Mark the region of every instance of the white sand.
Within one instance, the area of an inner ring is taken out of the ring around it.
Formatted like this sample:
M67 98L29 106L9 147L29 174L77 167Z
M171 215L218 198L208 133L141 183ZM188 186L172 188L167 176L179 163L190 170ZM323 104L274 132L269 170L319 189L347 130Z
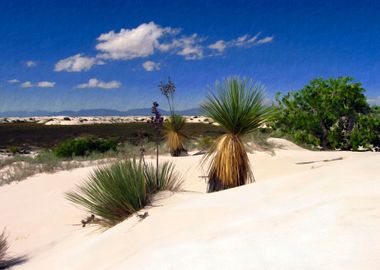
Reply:
M0 118L0 124L7 123L17 123L22 122L35 123L47 125L83 125L102 124L125 123L131 123L146 122L151 120L151 116L97 116L79 117L57 116L47 117L49 116L43 116L41 117L6 117ZM201 116L184 116L188 123L210 123L210 120L208 118ZM164 115L165 119L168 117Z
M205 170L199 166L201 155L177 158L165 157L161 160L171 159L184 176L186 193L162 194L152 207L146 208L150 215L140 222L135 216L106 231L102 231L93 226L84 228L75 225L87 214L76 208L63 198L63 193L82 181L92 168L84 168L53 174L37 175L17 184L0 187L0 226L7 226L12 253L29 256L28 262L13 269L219 269L319 269L380 269L380 153L322 152L306 151L283 140L274 140L283 145L282 150L276 150L276 155L260 152L250 156L257 183L212 194L205 194Z

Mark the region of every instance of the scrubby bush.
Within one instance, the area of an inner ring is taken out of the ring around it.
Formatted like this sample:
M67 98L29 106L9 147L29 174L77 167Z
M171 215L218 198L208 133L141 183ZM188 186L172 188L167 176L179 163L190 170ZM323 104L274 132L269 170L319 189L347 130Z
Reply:
M66 198L76 204L98 217L101 225L108 226L112 226L122 221L145 206L149 203L153 194L164 189L175 190L179 190L180 182L178 176L174 171L174 167L170 163L166 163L159 168L159 181L156 181L156 169L151 165L144 165L133 160L125 160L112 165L98 168L92 173L87 181L78 187L75 191L66 193Z
M54 150L54 154L59 157L85 156L93 152L97 152L104 153L108 151L115 151L119 142L115 139L106 139L90 137L80 137L73 139L69 139L63 142L57 146Z
M353 150L357 150L361 147L368 149L374 148L380 146L380 119L374 114L370 114L368 115L363 115L359 116L356 122L354 127L349 136L349 143Z
M7 252L9 248L7 240L5 234L4 230L0 235L0 269L7 269L17 264L23 263L25 261L25 257L11 257L7 255Z
M8 149L8 150L12 155L16 155L19 150L20 149L16 146L10 146Z
M278 103L276 120L273 127L278 130L291 136L296 142L320 147L324 149L356 149L360 146L366 146L378 144L379 125L371 111L364 94L364 90L360 83L353 82L353 79L349 77L342 77L335 79L329 79L325 80L321 78L313 80L301 90L289 92L285 95L277 94L276 98Z

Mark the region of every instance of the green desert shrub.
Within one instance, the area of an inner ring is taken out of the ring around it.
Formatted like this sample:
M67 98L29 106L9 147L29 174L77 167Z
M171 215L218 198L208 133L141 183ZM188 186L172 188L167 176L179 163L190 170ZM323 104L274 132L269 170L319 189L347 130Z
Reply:
M16 155L18 153L19 149L17 146L10 146L8 149L8 150L12 155Z
M153 194L161 190L168 189L177 190L180 185L179 178L174 172L174 166L168 163L159 168L159 180L157 185L155 169L152 165L144 165L134 160L119 161L113 165L100 167L91 174L88 180L79 186L72 192L66 193L66 198L75 204L83 208L98 217L101 225L108 226L112 226L122 221L145 206L149 203Z
M11 257L7 255L7 250L8 252L9 247L6 236L4 230L0 235L0 269L7 269L17 264L23 263L26 259L25 257Z
M349 142L348 142L351 146L353 150L358 150L361 146L367 149L380 146L380 118L379 118L372 114L368 115L361 115L357 120L354 127L349 136Z
M106 139L90 137L81 137L73 139L69 139L63 142L57 146L54 150L54 154L59 157L85 156L89 155L90 153L95 152L104 153L108 151L116 151L118 143L117 139Z
M353 79L349 77L342 77L335 79L331 78L326 80L321 78L315 79L298 91L292 91L282 96L277 94L276 120L272 127L291 136L297 143L313 145L325 149L337 149L354 150L361 146L378 145L378 124L375 113L371 113L371 109L368 104L364 94L364 90L360 83L353 82Z

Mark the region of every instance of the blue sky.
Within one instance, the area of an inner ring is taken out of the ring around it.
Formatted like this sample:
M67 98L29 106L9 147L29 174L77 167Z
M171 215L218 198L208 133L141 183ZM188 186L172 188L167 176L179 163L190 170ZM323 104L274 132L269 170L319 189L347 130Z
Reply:
M265 84L269 100L279 91L284 92L300 89L313 78L324 77L352 76L363 84L367 96L371 101L380 103L380 28L380 1L197 1L69 1L13 1L0 1L0 111L19 110L46 110L51 111L102 108L125 110L133 108L150 107L152 101L157 100L166 106L157 86L161 80L166 80L169 75L177 85L176 100L178 110L197 107L203 100L211 85L217 80L230 75L246 76Z

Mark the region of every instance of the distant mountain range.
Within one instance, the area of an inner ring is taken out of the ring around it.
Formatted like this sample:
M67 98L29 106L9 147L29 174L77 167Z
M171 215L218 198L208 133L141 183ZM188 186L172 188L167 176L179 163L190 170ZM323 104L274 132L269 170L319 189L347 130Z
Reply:
M90 116L147 116L151 115L151 108L140 108L138 109L133 109L125 111L114 110L110 109L93 109L74 111L68 111L70 110L64 111L55 112L45 111L8 111L0 112L0 117L26 117L57 116L85 117ZM175 113L182 115L200 115L200 108L194 108L192 109L178 111ZM162 115L169 115L169 112L164 110L160 110Z

